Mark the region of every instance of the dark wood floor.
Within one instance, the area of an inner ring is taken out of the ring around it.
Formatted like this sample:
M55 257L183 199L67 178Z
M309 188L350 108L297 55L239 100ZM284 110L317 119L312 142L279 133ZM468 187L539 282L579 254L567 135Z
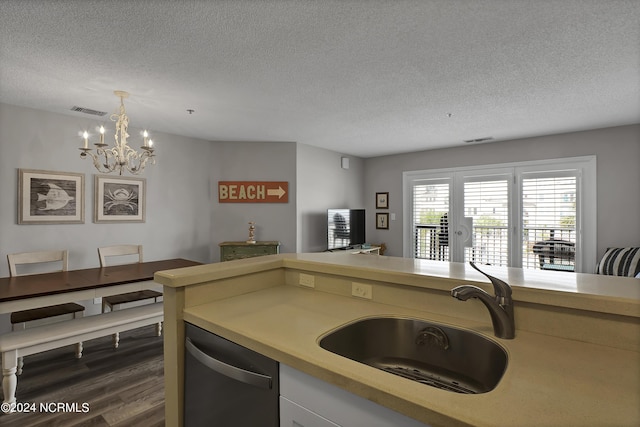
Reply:
M25 357L24 373L19 377L16 395L19 402L36 403L37 413L22 413L0 414L0 425L4 427L57 426L143 426L147 427L164 426L164 393L162 337L155 336L154 325L121 334L120 346L116 351L112 346L110 337L93 340L84 343L83 358L75 360L73 347L67 347ZM79 412L44 413L39 411L41 403L78 403ZM89 412L82 412L82 403L89 403Z

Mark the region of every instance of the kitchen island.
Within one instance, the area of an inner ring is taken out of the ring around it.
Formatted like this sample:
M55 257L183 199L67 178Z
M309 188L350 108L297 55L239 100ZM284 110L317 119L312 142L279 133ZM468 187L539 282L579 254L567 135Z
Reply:
M514 340L495 339L488 310L478 300L458 301L450 296L450 289L462 283L474 284L492 293L492 287L484 276L465 264L354 254L323 253L319 254L282 254L160 272L154 278L165 287L165 365L166 425L182 425L184 347L184 325L186 321L267 356L294 369L424 423L434 426L466 425L483 426L526 425L545 426L631 426L640 425L640 284L638 279L481 266L484 271L512 285L515 310L516 335ZM373 316L397 316L417 318L471 330L499 343L508 352L508 364L503 377L495 389L484 394L464 395L441 390L407 380L345 358L320 348L318 341L324 334L355 320ZM353 283L371 285L371 299L352 296Z

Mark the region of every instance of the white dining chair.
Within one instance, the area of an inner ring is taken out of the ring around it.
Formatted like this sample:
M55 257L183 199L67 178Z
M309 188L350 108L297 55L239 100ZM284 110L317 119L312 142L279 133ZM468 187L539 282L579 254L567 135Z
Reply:
M49 272L68 271L68 250L54 250L52 251L45 251L27 252L8 254L7 258L11 277ZM35 326L39 324L82 317L85 309L83 305L75 303L60 304L19 311L11 313L10 320L13 331L26 329L27 324ZM76 357L80 358L82 354L82 341L76 344ZM21 357L18 364L18 375L22 373L23 362ZM56 269L57 264L60 268Z
M107 258L113 259L116 258L121 261L123 260L127 263L137 262L139 263L143 262L143 245L128 245L115 245L98 248L98 251L101 267L107 267ZM102 302L102 312L112 311L120 309L124 304L147 300L152 300L156 303L163 294L155 290L145 289L121 294L103 297ZM113 342L114 348L118 348L119 344L119 333L113 334ZM156 332L157 336L161 336L162 324L158 323L156 326Z

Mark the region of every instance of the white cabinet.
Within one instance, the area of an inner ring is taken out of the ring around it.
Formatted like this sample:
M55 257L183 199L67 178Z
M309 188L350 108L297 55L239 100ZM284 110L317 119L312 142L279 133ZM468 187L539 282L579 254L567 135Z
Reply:
M280 427L342 427L327 419L301 406L282 396L280 396Z
M296 370L284 364L280 364L280 427L429 427L424 424L406 416L353 394L333 385Z

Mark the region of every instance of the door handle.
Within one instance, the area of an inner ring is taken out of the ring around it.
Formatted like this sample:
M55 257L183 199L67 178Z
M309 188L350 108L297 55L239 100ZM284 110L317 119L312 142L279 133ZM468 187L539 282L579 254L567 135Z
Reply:
M272 377L243 369L226 363L212 357L205 353L200 349L187 337L185 343L186 350L200 362L207 367L220 374L240 382L244 383L265 389L272 389Z

